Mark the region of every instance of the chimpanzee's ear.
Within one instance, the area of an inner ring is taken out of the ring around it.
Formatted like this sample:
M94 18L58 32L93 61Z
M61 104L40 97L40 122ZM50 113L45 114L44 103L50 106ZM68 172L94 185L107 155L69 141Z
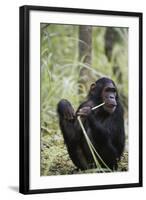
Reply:
M95 89L96 87L96 83L92 83L90 87L90 93L93 94L94 94Z

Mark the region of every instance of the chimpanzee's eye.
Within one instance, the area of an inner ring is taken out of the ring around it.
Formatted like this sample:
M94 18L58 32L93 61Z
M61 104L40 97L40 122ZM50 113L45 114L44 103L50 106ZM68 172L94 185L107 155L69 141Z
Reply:
M107 87L105 91L107 92L111 92L115 93L117 91L115 90L117 89L113 88L108 87L108 89Z

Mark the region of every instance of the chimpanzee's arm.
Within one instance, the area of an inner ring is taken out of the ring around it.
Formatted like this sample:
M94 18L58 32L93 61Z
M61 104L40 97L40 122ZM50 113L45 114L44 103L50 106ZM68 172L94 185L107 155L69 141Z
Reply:
M89 106L92 104L87 104L85 103L81 105L77 111L77 113L76 114L80 116L84 127L86 127L86 125L90 127L91 133L94 137L95 141L97 138L98 143L100 142L102 144L112 143L112 138L110 136L110 131L108 127L108 129L101 123L98 120L97 114L95 114L95 111L92 111L92 107L95 107L93 106ZM78 124L78 122L76 122L78 129L82 129L81 128Z

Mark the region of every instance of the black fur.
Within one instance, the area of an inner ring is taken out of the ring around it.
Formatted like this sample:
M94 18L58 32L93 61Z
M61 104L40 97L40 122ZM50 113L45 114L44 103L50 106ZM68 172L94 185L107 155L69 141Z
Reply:
M117 163L120 159L124 149L125 141L124 123L123 114L123 109L120 102L118 94L117 89L113 81L107 78L102 78L95 82L95 87L94 92L90 90L86 101L81 104L75 113L73 108L70 102L66 100L61 100L58 104L57 110L58 110L60 125L64 138L70 157L75 165L79 168L83 170L88 169L93 167L95 163L86 141L83 134L77 118L78 113L80 113L80 109L87 107L93 107L103 102L103 96L101 95L104 87L111 83L113 84L116 89L116 99L117 105L115 111L111 114L105 111L103 106L94 111L89 110L89 113L84 117L81 116L82 122L92 143L101 157L108 167L112 170L117 170Z

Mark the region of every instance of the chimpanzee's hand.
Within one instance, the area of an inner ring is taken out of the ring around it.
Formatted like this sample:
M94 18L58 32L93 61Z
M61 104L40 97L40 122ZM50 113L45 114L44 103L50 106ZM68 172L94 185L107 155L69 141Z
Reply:
M85 107L80 108L77 113L77 116L86 117L91 113L91 109L93 109L89 106L85 106Z

